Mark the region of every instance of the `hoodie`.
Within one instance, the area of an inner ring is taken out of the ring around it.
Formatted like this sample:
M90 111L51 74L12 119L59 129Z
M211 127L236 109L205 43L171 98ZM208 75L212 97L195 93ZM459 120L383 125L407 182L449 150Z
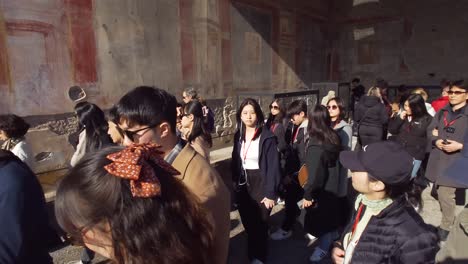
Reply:
M361 125L371 126L376 127L382 127L387 124L388 120L388 115L384 105L379 97L373 96L364 96L361 100L356 109L354 119L357 122Z
M334 125L333 129L336 131L340 138L341 145L344 151L345 150L351 150L352 146L352 128L350 124L343 120L340 120L340 122Z

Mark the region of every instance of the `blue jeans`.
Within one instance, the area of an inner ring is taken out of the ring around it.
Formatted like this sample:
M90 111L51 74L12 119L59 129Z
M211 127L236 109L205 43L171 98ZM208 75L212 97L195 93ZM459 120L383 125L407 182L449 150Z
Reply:
M411 175L411 179L414 179L416 177L417 173L421 166L422 162L421 160L414 160L413 169Z
M339 235L337 231L332 231L325 234L318 238L317 245L319 248L329 253L331 246L335 240L339 238Z

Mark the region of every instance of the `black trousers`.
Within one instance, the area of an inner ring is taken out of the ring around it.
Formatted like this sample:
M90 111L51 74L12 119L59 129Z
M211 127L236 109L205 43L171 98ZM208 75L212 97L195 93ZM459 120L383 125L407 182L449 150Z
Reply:
M286 231L290 231L296 222L296 218L300 215L301 211L297 205L298 202L303 198L304 192L302 188L297 182L291 181L285 187L284 199L285 203L285 217L281 228Z
M249 260L257 259L263 262L266 261L268 245L268 220L271 210L267 208L257 200L253 199L248 190L246 185L241 185L238 189L236 193L238 205L238 210L247 235L248 243L248 254Z

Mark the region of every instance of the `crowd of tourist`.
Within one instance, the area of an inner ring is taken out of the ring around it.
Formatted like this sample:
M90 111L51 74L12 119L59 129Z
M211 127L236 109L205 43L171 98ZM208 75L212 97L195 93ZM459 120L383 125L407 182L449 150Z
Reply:
M287 240L297 231L295 227L299 221L307 238L316 242L309 259L313 264L329 258L335 263L468 263L468 255L464 247L468 241L467 206L457 217L455 200L459 190L468 188L467 166L468 152L465 145L468 141L468 85L465 81L443 82L441 97L429 104L427 92L420 88L402 93L391 103L388 98L388 84L381 79L366 92L359 79L354 79L349 103L338 97L326 98L321 105L308 106L305 100L294 100L287 105L280 99L275 99L269 104L270 112L264 114L258 101L249 97L240 102L236 115L237 130L234 136L231 166L232 186L227 185L210 163L211 135L214 131L214 113L192 86L182 92L182 102L178 103L176 97L163 89L141 86L128 91L106 114L96 105L85 101L77 103L74 109L78 122L78 138L73 144L76 150L70 161L70 169L56 191L55 214L58 223L73 244L84 246L80 263L91 263L95 252L115 263L227 264L229 241L231 207L237 208L247 236L246 250L250 264L269 263L269 240ZM30 126L23 118L9 113L0 117L0 140L4 141L0 156L0 263L52 263L47 244L42 241L53 232L48 221L44 196L39 183L31 169L35 162L25 136ZM439 202L442 213L442 224L436 228L425 223L419 213L422 208L421 193L424 188L430 188L432 194ZM270 213L275 205L284 202L284 218L280 227L269 226Z

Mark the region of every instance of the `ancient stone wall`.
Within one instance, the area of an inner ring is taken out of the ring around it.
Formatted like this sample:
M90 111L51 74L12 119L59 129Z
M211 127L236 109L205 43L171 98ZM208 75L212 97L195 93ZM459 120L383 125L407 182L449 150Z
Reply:
M384 78L394 85L406 84L411 85L438 85L442 78L459 79L468 77L466 70L468 63L464 43L468 43L468 21L465 14L468 9L468 2L461 0L444 1L436 0L423 0L401 1L392 0L358 1L346 0L348 1L335 1L331 14L334 34L332 38L332 45L333 55L336 59L331 74L331 78L337 80L349 80L355 76L361 77L368 88L378 78Z
M0 113L16 113L24 117L33 125L27 135L37 159L36 172L41 173L68 167L68 163L73 151L69 137L77 130L77 121L72 113L74 104L68 97L68 88L77 84L85 90L88 101L95 103L104 109L108 109L126 92L137 85L151 85L166 89L181 99L182 89L189 85L196 87L216 113L215 148L228 144L235 127L236 93L250 91L288 91L302 89L312 82L325 80L326 75L325 58L327 22L330 1L240 0L137 0L0 0Z

